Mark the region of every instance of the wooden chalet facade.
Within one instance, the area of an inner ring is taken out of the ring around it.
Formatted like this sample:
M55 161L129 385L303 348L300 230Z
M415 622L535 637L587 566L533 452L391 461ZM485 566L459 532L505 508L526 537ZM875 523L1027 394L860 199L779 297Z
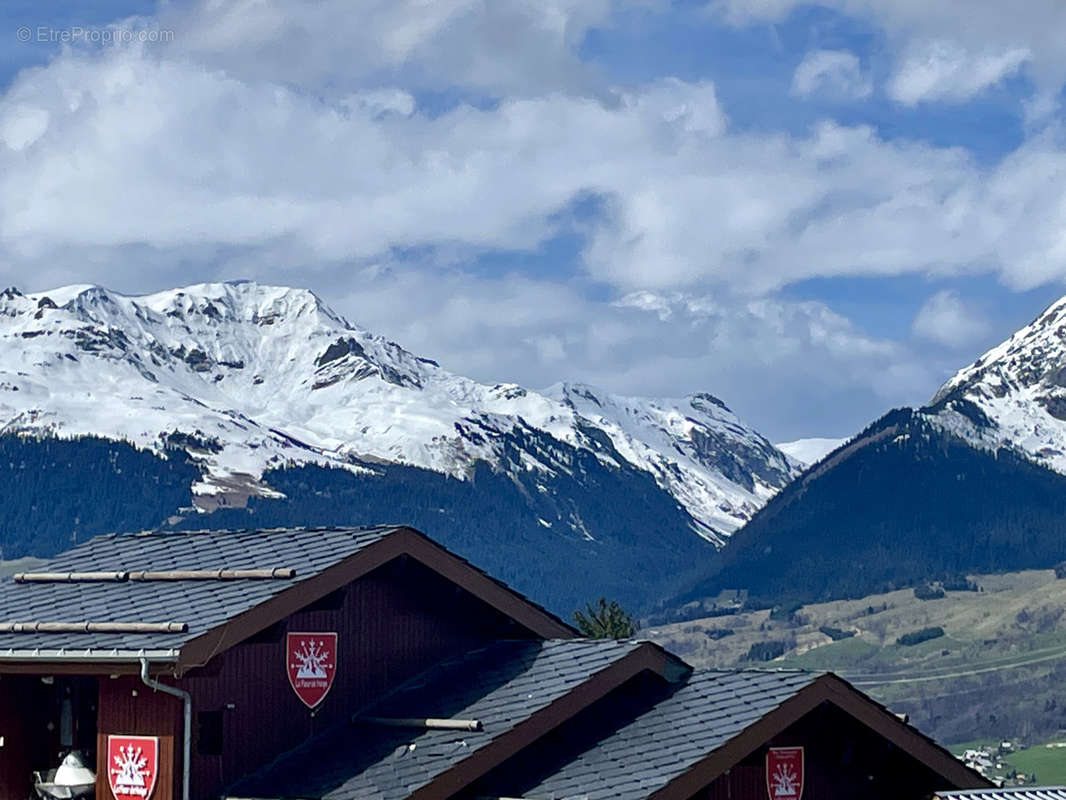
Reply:
M128 534L98 537L52 560L45 569L0 582L0 800L22 800L33 795L33 773L56 767L64 751L81 750L96 774L95 797L142 800L241 798L366 798L584 797L809 800L852 797L924 800L937 791L988 786L983 778L843 681L829 674L763 671L694 672L683 661L649 642L582 641L570 626L408 527ZM802 772L803 796L770 795L766 771L775 763ZM126 774L114 766L136 746L149 767Z

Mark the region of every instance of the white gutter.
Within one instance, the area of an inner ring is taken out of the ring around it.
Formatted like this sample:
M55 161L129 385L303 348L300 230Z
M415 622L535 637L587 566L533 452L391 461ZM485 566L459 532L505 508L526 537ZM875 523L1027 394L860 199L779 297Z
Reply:
M192 724L191 716L192 710L192 699L190 693L149 678L149 660L145 657L140 658L141 669L140 676L143 683L151 688L179 698L183 701L183 743L182 800L190 800L190 771Z
M143 658L147 658L154 662L165 662L172 663L177 661L180 653L177 649L139 650L56 648L52 649L36 648L25 648L19 649L7 648L0 650L0 663L8 661L49 661L62 662L69 661L83 663L97 663L136 662Z

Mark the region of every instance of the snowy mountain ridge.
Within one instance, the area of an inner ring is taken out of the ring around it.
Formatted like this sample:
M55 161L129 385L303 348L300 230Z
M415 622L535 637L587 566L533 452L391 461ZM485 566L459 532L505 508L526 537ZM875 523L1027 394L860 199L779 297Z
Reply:
M306 463L360 471L380 461L421 467L463 478L479 460L499 468L546 474L570 469L566 459L549 448L531 446L522 452L520 468L502 458L502 439L515 432L534 431L590 453L609 467L623 462L646 472L692 516L701 535L719 545L798 472L796 464L709 394L673 400L620 397L578 384L559 384L540 394L513 384L486 385L454 374L344 320L310 291L240 282L197 285L140 296L127 296L95 286L73 286L26 295L11 288L0 293L0 430L7 433L105 436L161 452L167 445L183 447L196 461L202 476L193 487L200 509L242 504L249 496L278 496L261 478L269 467Z
M932 414L939 425L981 447L1011 447L1057 472L1066 473L1066 296L1051 305L1033 321L959 371L940 388L925 411Z

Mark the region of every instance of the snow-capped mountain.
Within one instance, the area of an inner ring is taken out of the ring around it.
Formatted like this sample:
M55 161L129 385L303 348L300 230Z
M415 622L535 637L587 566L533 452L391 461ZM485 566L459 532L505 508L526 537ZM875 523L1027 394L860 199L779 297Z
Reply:
M1006 446L1019 449L1041 464L1066 474L1066 300L1065 296L1054 303L1032 322L958 372L939 389L926 412L935 413L937 423L979 446Z
M517 459L505 454L504 441L526 432L593 454L606 468L624 465L646 472L689 513L699 534L719 545L798 472L798 466L711 395L699 394L679 401L618 397L581 385L558 385L540 394L512 384L485 385L456 375L344 320L307 290L235 282L197 285L143 296L127 296L95 286L73 286L29 295L10 288L0 294L0 424L4 433L51 433L65 437L91 434L126 441L157 453L176 445L191 454L202 476L192 487L201 510L242 504L249 496L280 496L262 477L267 469L294 464L338 466L358 473L383 462L420 467L464 479L482 461L497 470L549 475L572 468L570 462L548 448L530 445Z

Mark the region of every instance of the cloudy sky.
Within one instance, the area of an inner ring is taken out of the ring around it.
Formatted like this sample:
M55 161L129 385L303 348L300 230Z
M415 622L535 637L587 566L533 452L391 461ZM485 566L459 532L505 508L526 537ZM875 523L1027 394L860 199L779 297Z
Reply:
M310 287L349 319L471 378L539 386L574 379L625 393L674 396L709 390L774 439L849 435L891 406L924 402L950 373L1024 323L1066 290L1066 2L1031 0L1005 15L1002 0L826 0L805 5L788 0L254 0L51 2L15 0L0 7L0 282L31 291L90 281L134 294L197 281L242 278Z

